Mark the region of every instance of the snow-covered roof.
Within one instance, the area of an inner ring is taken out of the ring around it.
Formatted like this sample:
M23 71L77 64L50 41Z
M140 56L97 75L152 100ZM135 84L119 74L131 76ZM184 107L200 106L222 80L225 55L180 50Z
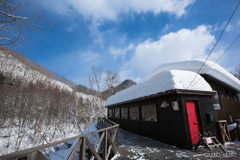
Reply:
M144 82L161 73L165 71L172 70L185 70L192 71L197 73L201 67L204 62L203 60L185 60L187 61L183 61L171 62L160 65L157 67L151 72L141 79L139 83L140 83ZM204 65L199 73L202 74L207 74L212 76L213 77L226 84L229 85L234 88L240 92L240 81L234 76L223 68L217 64L212 63L214 62L208 61L204 64Z
M177 70L168 70L170 71L165 71L158 74L153 75L147 79L146 79L140 83L120 92L108 98L107 103L106 101L106 106L119 103L128 101L143 97L152 95L171 90L180 89L186 89L189 85L196 75L197 74L191 71ZM208 83L204 80L204 78L199 75L197 75L196 79L188 89L191 90L212 91L212 89Z

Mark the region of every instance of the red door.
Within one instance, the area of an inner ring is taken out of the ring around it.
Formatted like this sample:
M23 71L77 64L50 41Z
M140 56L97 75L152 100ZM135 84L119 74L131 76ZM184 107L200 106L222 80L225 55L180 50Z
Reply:
M186 101L186 104L188 116L190 131L191 135L192 143L193 144L197 143L199 139L199 137L197 133L198 132L200 133L199 125L199 121L198 120L196 106L194 101Z

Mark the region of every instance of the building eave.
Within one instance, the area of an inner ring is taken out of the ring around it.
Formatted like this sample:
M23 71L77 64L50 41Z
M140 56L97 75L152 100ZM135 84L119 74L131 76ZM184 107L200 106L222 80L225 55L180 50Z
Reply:
M208 91L192 90L176 89L174 90L170 90L168 91L155 94L143 97L141 97L134 99L113 104L105 106L107 108L114 106L116 106L125 104L139 101L144 100L145 100L161 97L171 95L175 95L173 94L180 95L182 94L187 95L185 94L192 95L209 95L211 96L216 94L216 91ZM176 98L177 100L177 95Z

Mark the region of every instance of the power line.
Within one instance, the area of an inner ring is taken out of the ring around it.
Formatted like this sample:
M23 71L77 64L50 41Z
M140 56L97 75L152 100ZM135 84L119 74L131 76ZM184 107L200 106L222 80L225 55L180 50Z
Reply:
M227 49L227 50L223 53L222 54L217 60L208 70L206 73L220 60L221 57L222 59L222 57L232 46L237 40L240 36L240 34L232 43Z
M191 82L188 86L181 94L182 94L191 86L193 82L196 78L199 73L203 67L207 60L209 58L213 51L215 47L219 41L223 34L226 29L226 28L228 25L234 14L240 3L240 1L239 1L236 7L228 21L219 37L212 49L208 55L204 62L200 68Z
M209 70L219 61L222 57L232 46L238 39L240 36L240 34L231 44L221 55L217 60L218 61L215 61L213 65L209 68L205 74L208 73ZM193 84L195 85L200 79L199 79Z

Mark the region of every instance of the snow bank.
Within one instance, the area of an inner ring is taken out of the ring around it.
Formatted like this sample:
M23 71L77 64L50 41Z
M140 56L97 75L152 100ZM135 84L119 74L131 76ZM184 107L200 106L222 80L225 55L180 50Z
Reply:
M143 78L141 79L139 83L140 83L144 82L161 73L165 71L172 70L186 70L194 72L196 72L196 74L201 67L204 62L204 60L185 60L187 61L183 61L171 62L160 65L157 67ZM206 74L210 75L219 80L231 86L239 91L240 91L240 81L230 73L223 68L217 64L212 63L214 62L208 61L207 61L199 73L202 74Z
M155 74L157 75L153 76L145 81L143 81L140 83L127 89L120 92L114 95L107 99L106 106L134 99L151 95L171 90L178 89L186 89L189 86L189 90L197 90L208 91L212 91L212 89L208 83L204 80L204 78L199 75L198 74L196 78L190 87L189 85L191 82L196 75L197 74L191 71L177 70L172 70L168 71L162 72L159 74Z

